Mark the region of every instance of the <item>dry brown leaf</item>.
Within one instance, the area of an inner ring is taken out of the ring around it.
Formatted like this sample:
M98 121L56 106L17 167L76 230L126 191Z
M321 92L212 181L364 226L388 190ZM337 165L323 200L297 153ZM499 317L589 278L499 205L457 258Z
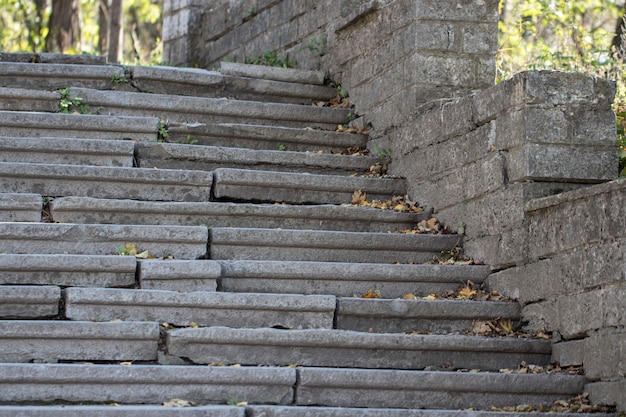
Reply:
M382 298L381 293L379 290L373 290L371 287L367 292L361 295L361 298L370 298L374 299L378 298Z

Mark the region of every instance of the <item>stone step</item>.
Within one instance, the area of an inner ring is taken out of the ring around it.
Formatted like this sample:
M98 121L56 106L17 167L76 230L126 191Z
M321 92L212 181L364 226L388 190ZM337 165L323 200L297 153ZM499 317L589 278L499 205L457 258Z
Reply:
M129 287L135 285L135 276L137 264L135 257L131 256L79 255L55 254L51 255L37 254L1 254L0 259L0 284L7 285L47 285L91 287Z
M0 406L0 417L21 417L25 416L34 417L180 417L246 417L246 408L227 405L201 406L186 407L182 406L176 406L176 404L187 404L183 401L172 401L173 406L153 405L123 405L115 404L115 406L107 405L49 405L45 406L15 405Z
M173 201L209 201L213 179L213 174L209 172L197 171L161 170L142 168L118 167L83 166L52 164L16 163L0 162L0 188L6 192L23 193L35 193L50 197L67 196L80 196L104 198Z
M260 65L245 64L239 63L222 61L220 64L220 73L227 75L287 82L314 85L323 85L325 81L325 73L321 71L304 70L300 69L275 67Z
M55 91L33 90L29 89L6 87L0 87L0 110L14 112L18 111L29 112L48 112L55 113L59 108L61 98L61 94ZM4 135L10 135L5 132Z
M167 121L213 123L238 123L244 120L251 124L272 125L303 128L308 127L334 130L337 126L348 122L350 109L333 108L276 103L268 103L220 98L209 98L116 91L108 91L80 88L71 88L70 95L71 99L82 98L82 104L89 105L92 110L102 115L118 115L150 117L155 116Z
M61 299L61 289L56 286L34 286L22 285L18 286L4 285L0 285L0 319L34 319L54 317L59 314L59 306Z
M107 323L52 321L0 321L0 362L50 362L55 363L59 361L156 361L159 338L159 324L155 322L113 322Z
M363 232L386 232L414 228L417 223L430 217L430 212L410 213L351 206L325 205L290 205L213 202L198 203L190 202L167 202L99 199L84 197L63 197L52 200L49 204L49 212L53 220L59 222L118 224L194 225L204 225L215 227L272 228L328 230Z
M0 87L17 87L27 89L56 90L71 87L81 87L107 90L117 87L115 80L125 79L125 68L120 65L90 65L63 63L50 63L43 65L19 62L8 62L0 61Z
M25 137L0 137L0 162L15 162L49 164L82 165L110 166L121 167L133 167L134 159L134 142L126 140L122 141L81 139L71 138Z
M339 297L365 293L370 289L380 291L382 297L389 299L400 298L409 293L419 296L442 292L449 289L455 289L464 282L471 281L479 286L491 272L488 266L451 265L433 265L429 264L417 265L361 263L248 260L221 260L222 272L220 283L221 290L231 292L318 294L331 294Z
M301 230L264 229L240 228L211 228L210 233L210 259L219 260L261 260L339 262L366 263L424 263L432 260L433 256L438 255L443 251L450 250L459 242L459 235L433 235L348 232Z
M264 150L278 150L283 148L289 151L314 151L324 150L328 152L341 152L350 147L365 148L367 144L368 136L364 134L356 134L342 133L333 131L248 124L228 123L206 123L202 122L190 123L179 123L169 121L168 126L168 139L173 142L177 141L183 143L190 140L196 140L199 145L234 147Z
M64 296L66 318L73 320L107 321L112 320L139 321L143 320L165 322L177 326L188 326L192 323L203 326L304 328L332 328L336 302L334 296L314 295L253 294L208 292L180 293L171 291L85 288L74 287L65 289Z
M158 137L157 128L160 119L153 117L106 116L25 111L0 111L0 135L9 137L13 136L22 137L53 137L110 140L129 139L137 142L156 141ZM50 111L55 112L60 96L56 98L56 103Z
M38 194L2 193L0 195L0 222L37 222L41 221L42 216L43 200L42 196Z
M374 156L358 156L325 154L272 150L253 150L249 149L191 145L171 143L138 143L136 147L136 158L140 167L166 169L200 170L211 171L220 168L229 168L257 170L325 174L333 174L370 173L370 167L381 160Z
M40 53L24 52L0 52L0 62L17 62L30 63L53 64L71 64L94 65L106 65L106 57L104 56L83 54L70 54L39 52Z
M290 404L293 400L294 386L296 379L296 370L291 368L231 367L207 367L140 365L130 366L114 365L50 364L0 364L0 403L45 402L55 401L68 402L91 402L102 403L113 402L123 404L158 404L175 399L183 399L201 404L219 403L224 404L234 398L252 403L273 404Z
M282 202L296 204L310 203L315 204L351 204L354 191L359 190L367 194L368 200L389 200L396 196L404 196L406 192L406 183L404 179L375 178L332 175L309 174L269 171L247 170L224 168L214 170L214 184L213 193L215 197L219 199L272 202Z
M139 280L139 284L142 289L155 290L160 290L184 292L213 292L217 290L217 283L221 276L221 267L218 262L206 260L189 260L185 261L171 260L164 261L145 259L138 262L137 276Z
M514 325L519 322L521 314L521 306L516 302L477 301L469 300L416 300L394 299L367 299L351 297L342 297L337 299L336 328L363 332L382 333L428 333L443 334L468 332L477 321L486 321L498 318L505 320L510 320Z
M123 404L157 404L177 398L202 404L225 403L234 399L250 404L379 408L393 408L486 409L521 404L549 405L556 400L580 394L584 390L585 376L549 374L541 375L479 372L475 373L320 368L258 367L175 366L143 365L139 366L62 364L0 364L0 403L17 403L58 401L65 402L113 402Z
M551 352L550 342L545 340L444 335L373 334L361 332L319 329L311 330L248 329L236 329L224 327L207 327L170 330L166 335L167 354L187 359L196 364L207 364L211 363L274 366L287 366L292 365L321 367L416 370L429 368L453 370L462 369L479 369L483 371L497 371L504 368L516 369L522 361L543 366L549 365Z
M23 254L67 254L90 255L113 255L119 247L129 243L133 244L141 251L146 251L157 256L173 256L179 259L195 259L205 256L207 250L208 232L207 227L197 226L157 226L135 225L93 225L42 223L0 223L0 253Z

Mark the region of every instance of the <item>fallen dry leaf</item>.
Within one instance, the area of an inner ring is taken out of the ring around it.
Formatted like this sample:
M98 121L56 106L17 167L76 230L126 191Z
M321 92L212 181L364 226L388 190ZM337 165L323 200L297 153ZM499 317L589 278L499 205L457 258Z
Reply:
M360 298L382 298L381 293L379 290L373 290L371 287L367 292L361 295Z
M165 402L162 403L163 406L168 407L188 407L195 406L195 403L193 402L181 399L172 399L172 400Z

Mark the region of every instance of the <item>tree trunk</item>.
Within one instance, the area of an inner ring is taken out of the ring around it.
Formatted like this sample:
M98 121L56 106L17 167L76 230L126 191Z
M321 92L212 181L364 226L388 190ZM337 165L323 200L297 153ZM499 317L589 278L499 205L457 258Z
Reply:
M625 30L626 22L626 6L621 18L619 18L616 24L615 35L613 39L611 47L618 53L622 60L626 61L626 34Z
M109 21L110 19L109 6L107 0L99 0L98 5L98 49L99 53L106 56L108 53Z
M49 32L46 38L45 50L48 52L64 52L71 49L78 51L80 44L80 0L52 0L52 11L49 22Z
M123 23L123 0L112 0L110 10L109 38L108 47L108 61L118 63L122 61Z

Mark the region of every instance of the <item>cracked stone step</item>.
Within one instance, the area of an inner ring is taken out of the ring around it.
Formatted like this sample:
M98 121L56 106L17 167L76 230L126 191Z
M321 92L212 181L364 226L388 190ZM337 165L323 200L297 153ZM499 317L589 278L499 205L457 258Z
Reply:
M160 405L119 405L114 406L108 405L60 405L36 406L28 405L10 406L0 406L0 415L4 417L20 417L24 416L35 417L182 417L245 417L246 408L225 405L183 407L167 407Z
M129 139L137 142L156 141L158 136L157 131L158 117L109 116L65 114L28 111L0 111L0 136L37 137L51 137L112 140Z
M83 165L89 165L123 167L133 167L134 159L134 142L128 141L95 140L68 138L53 138L41 137L37 138L27 137L0 137L0 162L16 162L50 164Z
M337 329L382 333L423 332L442 333L467 332L476 321L485 321L497 318L519 322L521 314L521 306L515 302L482 301L466 300L432 300L376 299L368 299L343 297L338 299L336 325Z
M30 286L24 285L18 286L0 285L0 318L5 319L29 319L53 317L59 315L59 306L61 298L61 289L56 286Z
M37 254L1 254L0 259L0 284L27 285L46 285L50 284L62 286L101 287L127 287L135 285L135 277L137 262L133 256L78 255L56 254L51 255Z
M180 293L171 291L81 288L75 287L64 290L66 317L72 320L112 320L141 321L145 320L165 322L178 326L188 326L192 322L202 326L306 328L332 328L336 302L335 297L322 295L246 294L211 292Z
M200 122L194 123L186 123L168 122L168 137L170 141L176 141L197 140L199 145L233 147L263 150L278 150L283 148L289 151L314 151L324 150L328 152L342 152L351 147L363 148L367 146L368 136L364 134L355 134L341 133L333 131L248 124L230 123L217 123L213 124Z
M480 285L490 273L489 266L451 265L433 265L429 264L419 265L325 262L246 260L221 260L222 274L220 287L222 291L234 292L316 294L331 294L339 297L365 293L370 289L380 291L383 298L399 298L406 294L426 295L456 288L463 282L471 281ZM401 309L407 312L407 306Z
M299 382L297 388L296 404L310 406L357 407L466 409L487 409L522 404L530 404L548 406L556 400L576 396L584 391L585 376L579 376L552 374L515 374L480 372L476 373L415 371L314 368L298 368Z
M141 168L86 166L51 164L14 163L0 162L0 188L8 192L29 193L36 193L47 196L80 196L106 198L175 201L209 201L213 176L211 172L196 171L160 170Z
M297 204L309 203L324 204L351 204L354 191L359 190L367 194L368 200L389 200L396 196L404 196L406 192L406 183L404 179L375 178L334 175L326 175L222 168L214 170L214 182L213 193L216 198L249 201L278 202Z
M406 213L361 207L330 205L291 205L209 202L202 203L184 202L163 202L98 199L86 197L63 197L52 200L49 204L49 212L54 221L63 222L115 224L197 225L204 225L215 227L272 228L328 230L363 232L387 232L414 228L417 223L430 217L430 212L414 213Z
M137 273L141 289L174 291L185 292L213 292L217 290L217 282L221 276L221 265L217 262L205 260L193 261L183 261L169 260L165 261L157 260L140 260L138 264L139 266Z
M323 85L325 81L325 73L321 71L306 70L290 68L270 67L270 66L247 64L222 61L220 64L220 73L227 75L261 79L313 85Z
M38 194L6 193L0 193L0 222L40 222L42 217L43 200L42 196Z
M347 123L351 109L345 109L275 103L269 103L221 98L208 98L158 94L149 94L119 91L107 91L79 88L70 88L70 98L82 98L82 103L98 110L98 114L107 115L155 116L165 120L178 122L225 123L238 123L245 120L252 124L271 125L277 125L289 127L335 129L337 125Z
M360 156L325 154L271 150L257 150L209 146L190 145L171 143L138 143L136 147L136 157L140 167L166 169L182 169L212 171L218 168L227 168L324 174L329 175L333 174L370 173L370 167L381 160L374 156Z
M291 368L166 366L152 365L125 366L121 365L43 364L0 364L0 403L61 401L66 402L86 402L132 404L159 404L177 398L195 402L199 404L216 403L225 404L234 398L251 403L274 404L291 404L293 400L294 386L296 382L296 370Z
M421 263L431 261L434 256L438 255L443 251L450 250L460 241L457 235L433 235L347 232L307 230L258 229L246 228L225 228L217 227L210 230L210 259L219 260L262 260L372 263Z
M208 231L206 227L198 226L154 226L132 225L92 225L45 223L36 224L30 223L0 223L0 252L16 254L67 254L90 255L113 255L117 248L128 243L135 244L140 251L146 251L157 256L173 256L179 259L195 259L205 256L207 249Z
M446 335L373 334L340 330L289 330L267 329L236 329L224 327L209 327L171 330L166 333L167 354L188 359L197 364L208 364L212 363L256 365L285 366L292 364L303 366L351 368L368 368L417 370L431 367L445 369L480 369L484 371L495 371L505 368L516 369L522 361L546 367L550 363L551 341L543 340Z
M157 351L159 340L159 324L155 322L117 322L107 323L52 321L0 321L0 362L55 362L64 360L73 361L153 361L157 359Z

